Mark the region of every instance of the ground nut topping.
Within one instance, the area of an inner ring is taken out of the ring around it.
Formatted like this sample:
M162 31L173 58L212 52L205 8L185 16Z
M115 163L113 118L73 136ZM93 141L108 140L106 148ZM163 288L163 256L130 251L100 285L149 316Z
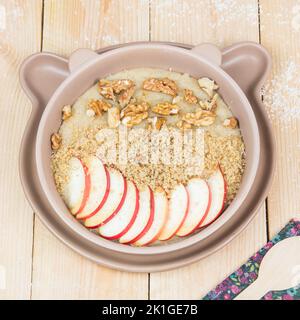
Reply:
M194 95L192 90L188 89L184 89L184 97L185 101L191 104L196 104L198 101L197 97Z
M170 115L174 115L178 114L179 110L180 109L178 105L172 104L168 102L163 102L165 103L159 103L152 107L152 112L154 112L154 113L166 116Z
M160 79L156 78L152 78L145 80L143 83L143 89L151 91L164 93L172 96L176 96L177 92L178 92L178 88L175 82L174 81L167 78Z

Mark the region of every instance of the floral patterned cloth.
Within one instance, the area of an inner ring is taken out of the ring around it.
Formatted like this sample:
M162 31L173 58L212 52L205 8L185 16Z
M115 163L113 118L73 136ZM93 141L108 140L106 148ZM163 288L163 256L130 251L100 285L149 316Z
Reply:
M300 220L292 219L277 235L256 253L243 265L221 283L213 290L208 293L203 299L206 300L229 300L233 299L242 291L254 281L257 277L260 264L263 258L270 248L280 241L286 238L296 236L300 236ZM268 292L262 299L265 300L300 300L300 285L296 287L281 291Z

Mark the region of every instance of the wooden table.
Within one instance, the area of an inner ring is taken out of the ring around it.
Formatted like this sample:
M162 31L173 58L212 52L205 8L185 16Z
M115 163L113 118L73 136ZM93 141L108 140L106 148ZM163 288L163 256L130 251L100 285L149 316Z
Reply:
M18 152L23 130L30 112L30 104L20 87L18 79L18 69L23 59L34 52L48 51L67 56L78 47L98 48L112 44L142 40L153 40L175 41L193 44L211 42L223 47L238 41L251 40L262 43L273 56L273 79L281 75L288 63L299 64L300 37L300 17L299 0L245 0L241 1L201 0L104 0L97 1L80 0L0 0L0 139L0 189L0 299L164 299L198 299L239 266L287 223L290 218L300 216L299 186L300 150L300 113L296 112L287 117L277 108L271 105L269 109L276 136L278 151L275 179L268 198L255 218L243 233L223 249L197 263L173 271L151 274L136 274L116 271L99 266L80 256L61 243L43 226L26 201L18 178ZM295 99L288 95L285 100L287 106Z

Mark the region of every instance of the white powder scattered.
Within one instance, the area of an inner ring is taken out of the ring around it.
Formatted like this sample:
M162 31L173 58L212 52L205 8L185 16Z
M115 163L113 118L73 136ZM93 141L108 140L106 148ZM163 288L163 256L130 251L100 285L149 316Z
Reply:
M0 32L5 30L6 28L6 10L4 6L2 5L0 5Z
M293 16L291 22L291 23L293 30L297 32L300 31L300 4L297 4L299 5L295 5L292 9L292 12Z
M234 0L209 0L208 3L208 9L213 12L217 15L217 20L215 23L211 23L211 27L221 26L225 23L235 20L238 21L238 19L243 18L247 23L252 24L258 23L258 6L256 2L248 3L244 3L240 1Z
M300 65L293 61L294 60L290 60L282 65L277 72L273 78L267 82L263 89L264 103L270 118L277 121L288 124L293 120L300 120Z

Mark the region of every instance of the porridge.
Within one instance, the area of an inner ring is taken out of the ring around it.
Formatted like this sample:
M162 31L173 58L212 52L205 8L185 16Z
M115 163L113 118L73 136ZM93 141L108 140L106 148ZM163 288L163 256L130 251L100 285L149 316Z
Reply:
M62 106L62 122L58 131L51 136L52 156L52 170L57 189L72 214L88 228L95 230L101 237L137 246L160 244L165 240L177 239L197 232L214 221L233 200L240 186L245 165L244 144L237 120L218 92L218 86L214 81L205 77L196 79L186 74L151 68L139 68L119 72L100 80L88 90L72 105Z

